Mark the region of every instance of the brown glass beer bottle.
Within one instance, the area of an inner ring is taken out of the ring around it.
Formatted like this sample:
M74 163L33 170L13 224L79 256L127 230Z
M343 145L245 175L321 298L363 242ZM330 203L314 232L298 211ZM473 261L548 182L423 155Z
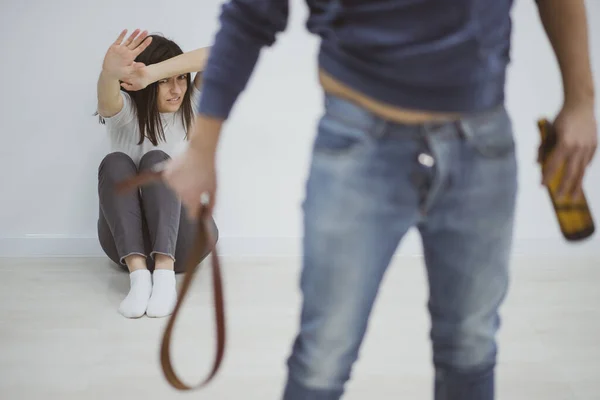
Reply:
M562 165L547 186L549 194L560 228L562 235L569 241L578 241L586 239L593 235L595 228L593 218L584 193L578 200L569 195L559 199L558 190L564 171L564 165ZM539 119L538 126L541 137L541 144L539 161L543 172L545 170L548 161L557 143L557 137L553 125L546 119Z

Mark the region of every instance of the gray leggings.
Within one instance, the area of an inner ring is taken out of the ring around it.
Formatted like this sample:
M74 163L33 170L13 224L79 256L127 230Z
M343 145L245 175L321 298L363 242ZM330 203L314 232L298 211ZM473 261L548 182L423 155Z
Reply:
M162 254L170 256L175 259L175 272L184 272L185 260L195 235L195 225L188 220L184 209L175 194L163 182L142 187L139 191L134 191L124 195L117 195L114 190L115 183L123 179L139 173L132 159L124 153L115 152L106 156L101 162L98 173L98 191L100 208L98 224L98 235L101 247L110 259L121 266L125 266L124 257L136 254L147 257L148 269L154 270L154 254ZM154 165L170 158L167 154L157 149L145 154L139 162L139 171L150 169ZM214 237L218 237L218 231L213 219ZM211 251L206 248L203 260Z

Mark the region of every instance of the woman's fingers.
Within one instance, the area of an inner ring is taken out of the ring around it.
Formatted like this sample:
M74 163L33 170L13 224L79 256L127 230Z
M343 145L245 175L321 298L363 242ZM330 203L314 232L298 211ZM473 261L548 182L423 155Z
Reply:
M123 44L123 46L129 47L129 46L133 41L135 37L139 34L140 30L141 29L136 29L128 38Z
M147 31L143 31L141 34L134 38L134 39L130 45L127 47L132 50L133 50L137 48L148 35L148 33Z
M148 36L148 31L143 31L140 35L140 29L136 29L127 39L124 43L123 40L128 32L127 29L124 29L115 41L114 44L118 46L126 46L132 50L137 48Z
M135 57L136 57L140 54L150 45L152 41L152 37L147 37L140 45L135 48L134 53Z
M118 46L121 45L122 42L125 37L126 33L127 33L127 29L124 29L120 34L114 43L114 44Z

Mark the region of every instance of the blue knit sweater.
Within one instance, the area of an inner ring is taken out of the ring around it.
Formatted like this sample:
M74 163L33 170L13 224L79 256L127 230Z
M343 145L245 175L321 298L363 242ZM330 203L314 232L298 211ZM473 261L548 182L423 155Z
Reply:
M504 102L505 74L509 60L511 29L510 13L513 0L306 0L310 12L306 27L310 32L320 37L319 66L342 83L372 98L401 108L447 112L479 112L496 106ZM223 5L220 20L221 26L216 36L203 77L204 82L199 111L206 115L221 118L227 118L239 95L244 89L254 69L262 47L274 45L277 34L285 30L289 14L289 0L230 0Z

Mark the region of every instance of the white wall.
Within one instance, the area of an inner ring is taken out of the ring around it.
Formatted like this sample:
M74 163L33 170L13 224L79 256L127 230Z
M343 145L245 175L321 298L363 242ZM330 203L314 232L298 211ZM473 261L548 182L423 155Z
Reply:
M162 33L178 42L185 51L212 44L221 0L146 0L89 2L72 0L30 1L5 0L0 3L0 42L2 89L0 100L0 132L4 141L0 149L0 255L100 254L95 238L97 213L96 182L97 166L107 149L103 128L92 115L95 110L95 85L105 51L121 30L140 28ZM219 157L220 191L216 217L222 233L221 251L231 254L252 253L286 254L297 252L301 230L300 208L311 142L322 103L316 77L316 39L305 31L306 8L302 0L294 0L290 27L275 47L264 52L248 89L238 103L224 134ZM539 22L533 0L518 0L514 11L515 33L508 89L508 106L513 116L519 148L521 189L516 237L518 249L530 252L550 250L554 252L584 251L600 255L598 238L582 247L566 245L561 238L546 192L539 186L539 171L534 162L538 139L535 122L539 116L553 116L561 102L560 77L550 48ZM594 68L600 77L600 2L588 1ZM587 177L587 194L600 223L600 162L596 162ZM411 254L421 251L413 235L404 244L401 251Z

